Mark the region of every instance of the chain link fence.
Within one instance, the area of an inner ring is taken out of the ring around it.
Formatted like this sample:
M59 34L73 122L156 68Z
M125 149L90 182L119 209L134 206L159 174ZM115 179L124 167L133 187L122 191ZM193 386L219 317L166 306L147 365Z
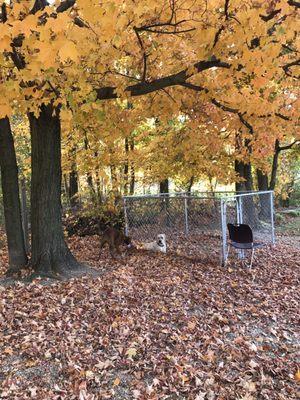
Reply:
M228 238L227 223L244 223L249 225L253 230L255 240L267 244L274 243L274 225L273 192L255 192L239 194L232 192L208 192L189 195L185 193L136 196L123 197L126 231L136 242L146 242L155 240L158 234L165 233L167 240L168 249L181 255L196 256L209 259L225 259Z

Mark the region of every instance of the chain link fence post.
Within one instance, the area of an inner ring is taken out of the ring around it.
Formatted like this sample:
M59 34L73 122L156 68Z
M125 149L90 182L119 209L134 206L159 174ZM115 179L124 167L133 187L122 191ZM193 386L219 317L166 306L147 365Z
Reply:
M124 212L125 228L125 235L128 236L129 229L128 222L127 211L126 202L126 198L123 198L123 204Z
M271 229L272 243L274 246L276 242L275 239L275 231L274 214L274 192L271 192L270 195L270 201L271 219Z
M226 262L227 256L227 230L226 218L226 200L222 199L221 200L221 219L222 239L222 265L223 267Z
M188 235L189 233L188 216L188 205L187 198L185 195L184 200L184 208L185 224L185 234Z

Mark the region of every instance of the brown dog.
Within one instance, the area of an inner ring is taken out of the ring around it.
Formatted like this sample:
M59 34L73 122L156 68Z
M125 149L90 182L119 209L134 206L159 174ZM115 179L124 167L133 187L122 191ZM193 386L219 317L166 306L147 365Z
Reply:
M107 243L109 247L111 255L115 258L116 254L121 255L121 250L120 252L119 246L124 244L128 246L132 245L131 244L131 238L127 236L122 232L112 227L108 227L103 233L102 236L100 243L100 248L101 250L106 243Z

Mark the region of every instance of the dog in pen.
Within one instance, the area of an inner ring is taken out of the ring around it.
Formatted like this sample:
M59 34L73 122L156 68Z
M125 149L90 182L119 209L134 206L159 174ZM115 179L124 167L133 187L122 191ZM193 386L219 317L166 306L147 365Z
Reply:
M167 249L166 242L166 235L164 234L158 234L157 237L156 241L145 243L142 244L140 248L144 250L166 253Z

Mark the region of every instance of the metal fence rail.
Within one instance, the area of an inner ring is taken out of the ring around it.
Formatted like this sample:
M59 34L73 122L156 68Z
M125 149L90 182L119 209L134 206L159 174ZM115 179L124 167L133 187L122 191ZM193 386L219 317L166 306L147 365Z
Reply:
M156 236L161 233L166 234L169 247L177 252L179 248L182 253L195 253L207 256L209 259L213 256L220 257L225 261L228 237L227 228L227 223L247 223L253 230L255 239L267 244L275 242L273 200L273 191L236 194L232 192L209 192L194 194L181 193L135 196L127 196L123 198L126 232L134 239L138 241L150 241L155 240Z

